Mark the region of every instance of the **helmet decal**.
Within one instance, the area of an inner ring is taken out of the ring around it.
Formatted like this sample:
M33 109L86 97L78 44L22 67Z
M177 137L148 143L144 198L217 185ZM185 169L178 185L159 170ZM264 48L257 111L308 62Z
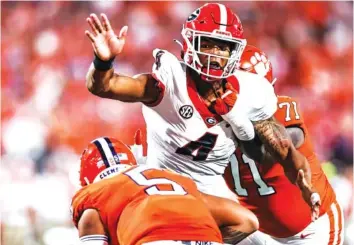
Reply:
M199 15L200 13L200 9L199 8L196 10L188 17L187 22L189 22L196 19Z
M263 51L256 47L251 45L247 45L242 55L240 62L239 69L242 70L260 75L264 77L273 85L277 79L273 77L272 65L268 57Z
M109 167L114 164L118 164L120 163L119 158L116 153L111 141L106 137L102 138L99 138L93 141L92 143L94 143L98 149L101 155L103 161L106 167Z

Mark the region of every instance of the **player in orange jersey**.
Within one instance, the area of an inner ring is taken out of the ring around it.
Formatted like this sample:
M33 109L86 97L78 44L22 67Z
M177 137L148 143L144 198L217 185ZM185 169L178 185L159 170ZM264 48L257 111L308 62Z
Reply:
M255 141L252 148L236 148L236 154L232 157L231 164L225 172L225 177L231 189L237 194L240 203L255 213L261 225L259 230L269 235L280 244L338 244L343 244L343 213L337 201L336 196L324 173L321 168L320 163L314 151L308 130L301 115L297 101L290 97L278 96L278 108L274 116L281 124L285 126L297 150L305 156L310 164L312 177L312 184L321 197L320 218L314 222L311 222L311 209L304 201L298 187L289 181L281 164L264 155L261 144ZM241 68L250 72L257 73L265 77L274 84L275 80L272 75L272 67L266 55L258 48L248 45L243 54L241 61ZM246 240L241 243L246 245ZM272 244L268 240L266 244Z
M83 187L73 196L72 207L73 220L79 231L80 240L85 244L96 245L175 244L220 244L224 241L230 243L236 243L255 231L258 227L257 219L249 210L232 201L200 193L192 179L183 176L167 170L161 170L142 165L136 167L136 161L131 151L126 145L115 139L104 137L92 141L83 153L81 157L80 182Z

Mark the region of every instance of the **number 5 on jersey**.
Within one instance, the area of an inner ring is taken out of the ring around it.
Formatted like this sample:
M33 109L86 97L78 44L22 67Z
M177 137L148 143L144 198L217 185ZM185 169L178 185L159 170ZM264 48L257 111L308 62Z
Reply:
M124 173L124 174L128 176L137 184L141 186L148 186L145 190L145 192L149 195L186 195L187 193L182 186L175 182L166 178L153 178L149 179L145 177L144 172L150 170L148 169L153 169L146 166L138 166ZM158 185L167 185L171 185L172 189L170 190L159 190Z

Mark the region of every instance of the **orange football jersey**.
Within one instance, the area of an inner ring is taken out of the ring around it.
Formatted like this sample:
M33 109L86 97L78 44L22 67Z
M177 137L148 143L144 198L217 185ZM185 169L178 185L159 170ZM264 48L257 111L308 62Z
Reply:
M161 240L184 240L222 242L221 234L216 223L211 214L202 200L194 182L190 179L166 170L159 170L143 166L138 166L129 169L123 173L108 179L103 180L89 185L78 191L73 198L72 204L73 214L73 222L77 225L81 215L85 209L96 209L99 213L104 226L108 232L110 244L115 245L132 245Z
M226 170L224 176L230 188L238 195L240 203L255 213L259 220L260 226L259 230L275 237L283 238L295 235L301 231L311 223L311 209L302 198L300 190L288 180L280 163L258 163L249 158L238 148L235 155L232 158L231 163ZM312 183L319 193L321 198L322 203L320 211L320 215L325 213L330 209L330 205L336 200L335 194L326 177L315 154L308 132L298 108L298 104L293 98L282 96L278 96L278 109L275 114L275 118L286 127L300 127L303 131L305 135L305 141L302 146L298 149L307 159L310 164L312 173Z

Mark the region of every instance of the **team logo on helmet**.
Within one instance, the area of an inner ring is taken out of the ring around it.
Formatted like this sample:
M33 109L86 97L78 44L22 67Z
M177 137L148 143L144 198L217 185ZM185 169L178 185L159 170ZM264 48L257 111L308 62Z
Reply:
M97 162L97 168L100 168L105 166L104 162L101 160Z
M193 107L189 105L185 105L183 106L179 109L179 113L184 119L188 119L192 117L193 115L193 111L194 113Z
M193 20L197 18L198 17L200 13L200 9L195 10L190 16L189 16L187 20L188 22Z

